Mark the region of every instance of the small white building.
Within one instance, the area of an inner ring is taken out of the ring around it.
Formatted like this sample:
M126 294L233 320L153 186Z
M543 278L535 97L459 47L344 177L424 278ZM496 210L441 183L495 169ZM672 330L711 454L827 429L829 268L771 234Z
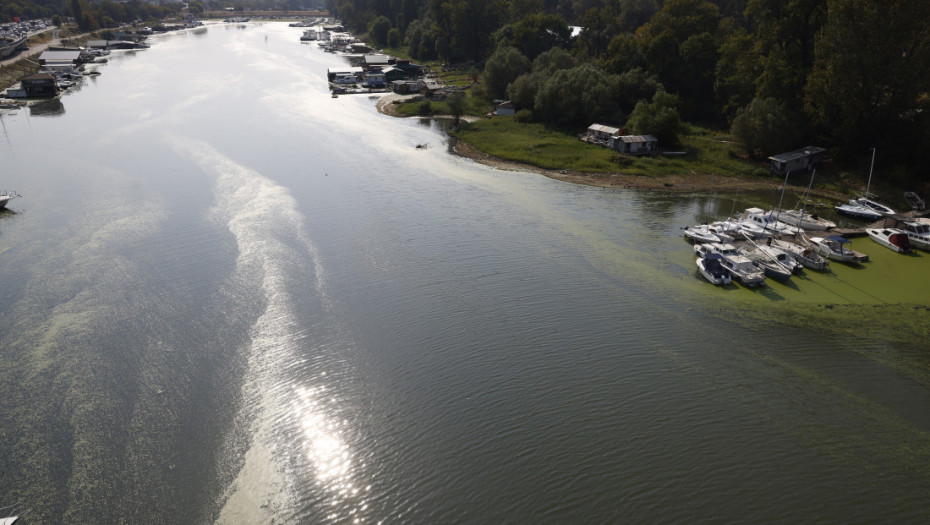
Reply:
M385 67L389 65L390 58L386 55L382 54L369 54L364 56L364 66L369 68L376 67Z
M359 67L338 67L328 68L327 73L328 80L333 83L337 78L351 75L357 78L362 76L363 72L363 68Z
M601 124L593 124L587 128L587 133L586 135L587 141L607 146L611 145L611 139L620 135L621 131L619 128L609 126Z
M80 50L58 50L56 51L44 51L39 57L39 64L45 68L50 70L55 69L72 69L78 64L80 57Z
M365 80L369 87L383 87L385 84L385 76L383 72L379 70L373 70L365 74Z
M658 153L658 139L650 135L625 135L621 136L612 137L610 147L622 153L637 155L650 155Z

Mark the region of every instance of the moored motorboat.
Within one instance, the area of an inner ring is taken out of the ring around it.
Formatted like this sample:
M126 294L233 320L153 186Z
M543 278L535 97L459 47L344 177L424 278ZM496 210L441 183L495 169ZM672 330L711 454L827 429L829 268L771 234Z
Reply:
M905 199L911 207L915 210L922 210L926 209L926 203L917 193L910 191L904 193Z
M684 236L689 240L697 244L708 243L716 243L721 242L721 239L715 234L711 232L707 225L699 225L695 226L683 227Z
M707 230L719 238L721 242L728 243L734 241L734 237L732 233L724 226L716 223L712 223L707 225Z
M5 208L8 203L14 198L21 196L15 192L11 191L0 191L0 208Z
M710 254L716 254L723 255L724 257L732 255L738 255L738 250L734 245L727 243L705 243L703 244L697 244L693 247L695 254L699 257L705 257Z
M900 221L894 226L898 229L906 233L912 247L930 251L930 225L917 221Z
M765 281L765 273L755 265L754 262L744 256L738 255L722 256L722 264L730 273L732 277L748 287L762 286Z
M739 253L734 245L726 243L708 243L694 246L694 251L697 256L701 258L705 258L711 255L718 255L722 258L720 262L727 271L731 274L732 278L737 280L745 285L750 287L764 285L765 277L765 273L750 260Z
M722 233L734 239L742 239L743 237L741 233L741 223L731 219L727 219L722 221L715 221L709 224L709 226L713 231Z
M717 285L723 285L730 284L732 280L730 273L723 265L723 258L720 254L710 253L703 257L696 258L696 264L703 276L711 283Z
M804 246L783 240L774 239L772 242L773 246L780 248L789 254L798 262L806 268L822 271L828 266L828 261L822 256L814 251L808 246Z
M756 224L763 232L768 232L779 235L794 235L800 232L796 226L787 225L776 218L774 212L766 212L760 208L752 207L754 208L747 208L743 213L741 217L744 223Z
M875 229L865 229L869 236L873 241L899 253L905 253L913 251L907 235L904 231L894 228L877 228Z
M867 255L853 250L849 247L850 241L844 237L836 235L824 238L818 237L812 237L808 239L811 248L819 254L829 259L842 262L853 263L863 262L869 260Z

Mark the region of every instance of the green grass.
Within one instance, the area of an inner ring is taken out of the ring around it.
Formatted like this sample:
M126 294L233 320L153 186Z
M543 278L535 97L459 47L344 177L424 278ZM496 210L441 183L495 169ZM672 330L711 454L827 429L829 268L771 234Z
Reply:
M582 142L574 135L533 123L524 124L516 122L512 117L495 117L460 126L453 134L474 147L488 154L506 160L523 163L547 169L568 170L591 173L598 172L620 172L628 174L650 176L698 173L712 173L724 176L764 176L768 173L760 163L740 159L731 153L732 146L727 136L696 128L684 137L681 151L685 151L687 155L670 157L634 157L620 154L610 149Z

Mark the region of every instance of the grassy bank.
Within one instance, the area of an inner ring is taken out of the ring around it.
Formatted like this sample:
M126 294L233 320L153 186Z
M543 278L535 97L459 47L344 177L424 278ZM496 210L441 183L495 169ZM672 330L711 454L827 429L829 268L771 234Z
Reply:
M527 164L545 169L575 171L584 173L613 172L642 176L681 175L696 173L738 177L754 176L771 177L759 163L741 159L732 154L728 136L697 128L683 138L682 156L635 157L620 154L613 150L580 141L576 136L535 123L520 123L509 117L494 117L459 126L453 133L457 138L490 155L505 160Z

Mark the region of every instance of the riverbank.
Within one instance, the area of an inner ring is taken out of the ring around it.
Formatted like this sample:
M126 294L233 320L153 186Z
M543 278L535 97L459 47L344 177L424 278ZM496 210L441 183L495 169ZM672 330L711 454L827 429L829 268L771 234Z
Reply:
M780 190L784 179L774 178L740 177L715 173L701 173L693 171L687 174L675 173L641 175L618 171L588 172L560 169L549 169L496 157L485 152L464 140L453 137L454 143L452 150L457 154L483 164L505 170L531 172L565 182L592 186L683 193L717 191L737 191ZM376 108L384 115L403 118L396 110L397 102L406 100L409 96L390 94L380 98ZM841 192L822 187L811 189L811 195L825 199L836 200L845 200L849 197ZM805 192L806 187L788 185L786 190L790 192Z

